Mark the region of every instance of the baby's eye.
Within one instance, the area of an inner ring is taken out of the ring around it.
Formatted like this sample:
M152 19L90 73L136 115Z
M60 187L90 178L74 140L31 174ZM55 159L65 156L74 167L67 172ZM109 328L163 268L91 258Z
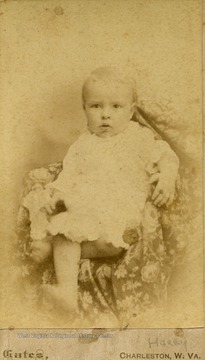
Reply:
M113 107L116 109L118 109L122 107L120 104L113 104Z
M100 104L93 104L92 103L91 108L96 108L96 109L100 108Z

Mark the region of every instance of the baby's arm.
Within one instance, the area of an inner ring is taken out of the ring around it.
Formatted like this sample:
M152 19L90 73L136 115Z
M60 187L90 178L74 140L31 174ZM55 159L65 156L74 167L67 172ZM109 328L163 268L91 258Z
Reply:
M169 206L173 201L175 196L176 186L176 182L178 175L179 161L175 153L170 149L172 148L167 148L167 151L163 152L162 153L157 163L158 172L150 176L150 184L156 184L154 191L152 195L152 200L156 206L162 206L164 205Z
M32 241L31 244L31 249L32 251L31 256L34 261L38 263L42 262L52 254L52 243L51 241L52 237L48 235L48 228L50 224L49 219L56 212L61 212L63 207L61 203L61 209L59 209L58 203L63 201L63 194L57 190L46 188L48 189L39 189L31 191L24 199L23 202L24 207L28 209L29 213L30 223L30 236Z
M169 206L174 200L176 187L176 183L178 176L179 164L179 160L177 156L166 141L156 139L154 134L152 130L145 127L141 127L139 132L138 139L140 142L140 147L141 151L140 155L145 165L145 167L150 176L149 182L154 185L154 189L152 194L152 198L153 202L156 206L161 206L165 205Z
M56 180L53 182L48 184L47 187L51 192L51 198L49 202L45 208L50 215L54 215L59 212L66 211L66 207L65 200L69 198L68 194L72 192L74 182L75 184L76 176L78 173L76 165L77 161L78 147L78 140L69 148L68 152L63 161L63 169Z

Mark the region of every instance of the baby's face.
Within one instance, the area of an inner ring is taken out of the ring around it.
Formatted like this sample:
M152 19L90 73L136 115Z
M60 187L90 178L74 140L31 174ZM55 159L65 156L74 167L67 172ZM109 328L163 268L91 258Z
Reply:
M123 131L127 127L129 122L133 115L134 109L133 96L132 89L128 88L125 84L116 82L112 80L110 81L97 81L88 83L86 87L84 99L84 108L87 118L87 124L90 132L95 134L100 137L104 137L113 136Z

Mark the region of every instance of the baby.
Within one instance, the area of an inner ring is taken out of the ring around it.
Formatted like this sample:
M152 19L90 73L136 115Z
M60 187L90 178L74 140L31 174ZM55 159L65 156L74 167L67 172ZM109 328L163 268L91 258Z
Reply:
M57 286L48 286L47 290L51 292L53 297L63 300L65 307L71 310L77 309L78 266L81 256L81 249L83 244L95 244L95 255L100 257L103 248L105 255L115 254L121 249L127 249L130 241L126 235L135 233L143 220L145 204L151 190L151 186L156 185L152 194L152 200L156 206L169 205L174 200L175 186L179 164L178 159L167 143L161 140L156 140L151 129L142 126L138 123L131 121L136 107L135 89L133 81L111 67L105 67L94 70L84 84L82 93L83 105L87 120L87 129L69 149L63 161L63 169L57 180L48 185L43 196L41 205L37 207L35 212L29 205L29 194L24 204L30 209L31 229L34 238L44 238L47 233L55 237L53 242L54 260L57 282ZM56 214L56 206L63 201L65 211Z

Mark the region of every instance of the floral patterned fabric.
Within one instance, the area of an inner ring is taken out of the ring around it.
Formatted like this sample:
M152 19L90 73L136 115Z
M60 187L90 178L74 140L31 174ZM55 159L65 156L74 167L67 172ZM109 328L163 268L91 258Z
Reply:
M152 314L156 313L156 309L161 309L165 306L170 277L175 266L180 263L184 254L186 233L190 228L184 229L181 225L182 221L188 224L191 214L187 210L189 206L189 197L191 177L185 166L182 170L181 188L177 199L169 210L156 208L151 201L147 201L146 208L146 217L148 225L141 226L138 232L137 242L131 244L128 250L124 250L121 256L111 258L84 259L80 261L78 281L79 287L79 312L72 318L68 313L69 326L102 327L106 324L116 327L123 326L135 327L143 323L146 327L146 320ZM33 261L31 252L30 223L28 210L21 205L18 213L17 231L19 240L17 250L17 259L18 265L21 269L21 284L22 293L25 298L29 288L34 288L32 299L33 304L41 305L40 289L42 284L55 284L56 280L52 256L39 264ZM22 198L32 190L42 189L50 182L55 180L62 169L62 164L54 164L47 167L33 170L26 176Z

